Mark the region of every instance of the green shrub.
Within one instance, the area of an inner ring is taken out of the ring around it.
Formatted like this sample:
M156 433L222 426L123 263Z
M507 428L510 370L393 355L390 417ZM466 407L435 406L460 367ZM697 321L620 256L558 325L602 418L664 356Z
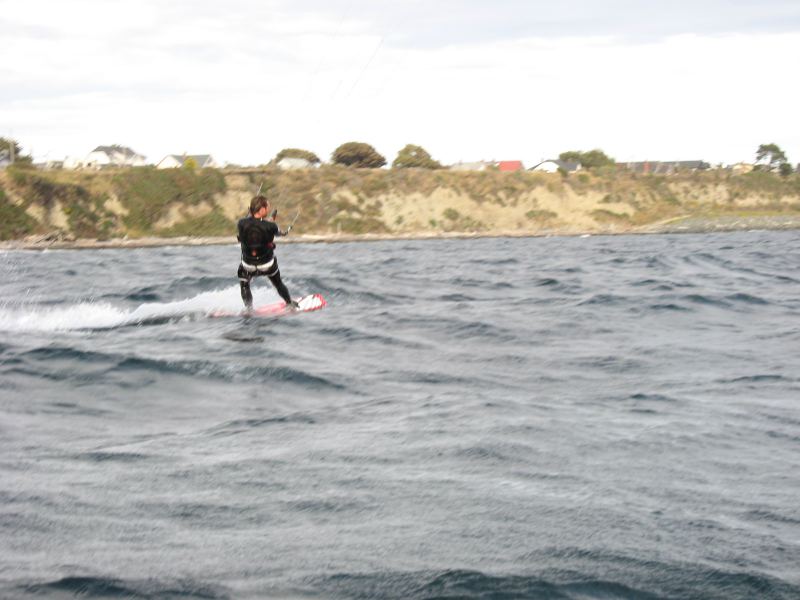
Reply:
M592 211L591 216L596 220L600 222L618 222L623 221L627 222L630 221L630 216L624 213L618 213L604 209L599 209Z
M35 232L38 223L26 213L23 207L17 206L9 202L2 188L0 188L0 240L8 240L20 238Z
M214 195L226 190L224 175L221 171L213 169L204 169L197 171L178 169L168 169L160 170L153 167L146 167L122 171L114 177L113 184L120 201L129 211L124 220L125 225L135 234L153 233L153 225L165 215L170 205L176 203L195 205L205 202L213 203Z
M535 220L539 220L546 221L555 219L558 215L553 211L541 209L542 210L531 210L526 212L525 215L528 219Z
M185 236L223 236L228 235L235 238L235 223L226 217L217 206L212 211L204 215L188 219L177 224L167 229L161 229L156 232L158 235L166 237Z

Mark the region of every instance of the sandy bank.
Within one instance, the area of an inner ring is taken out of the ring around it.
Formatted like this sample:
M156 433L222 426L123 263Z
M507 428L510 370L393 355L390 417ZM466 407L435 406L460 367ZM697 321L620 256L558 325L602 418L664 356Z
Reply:
M471 232L426 232L395 234L360 234L294 235L281 239L280 243L336 243L399 240L462 239L494 237L549 237L556 236L702 233L755 230L800 230L800 215L759 215L755 216L727 216L682 218L625 230L593 230L577 231L549 230L523 231L519 230ZM159 237L121 238L104 240L86 239L67 240L49 236L32 236L25 239L0 242L0 249L9 250L136 248L172 246L238 245L234 236L212 237L185 236L164 238Z

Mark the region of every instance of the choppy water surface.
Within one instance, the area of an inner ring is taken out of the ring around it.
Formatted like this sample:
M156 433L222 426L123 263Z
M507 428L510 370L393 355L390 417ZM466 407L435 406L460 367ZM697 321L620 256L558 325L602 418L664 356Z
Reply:
M292 293L322 292L331 304L321 312L279 319L208 318L210 310L239 307L236 246L84 251L8 252L0 256L0 597L181 598L799 598L800 581L800 232L752 232L714 235L466 240L283 246L278 250L284 277ZM256 285L256 302L278 298L261 279Z

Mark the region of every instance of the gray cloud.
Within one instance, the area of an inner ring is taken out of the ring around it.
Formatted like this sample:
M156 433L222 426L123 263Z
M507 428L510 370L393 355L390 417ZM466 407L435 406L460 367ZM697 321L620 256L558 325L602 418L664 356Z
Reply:
M349 19L362 20L377 28L393 45L434 47L444 45L528 37L613 36L641 41L686 33L708 34L800 31L800 4L795 0L674 0L669 3L659 3L648 0L576 0L566 3L537 0L502 0L492 3L474 0L441 0L437 2L377 2L366 0L342 0L335 2L308 0L303 6L305 10L321 11L333 18L345 16Z

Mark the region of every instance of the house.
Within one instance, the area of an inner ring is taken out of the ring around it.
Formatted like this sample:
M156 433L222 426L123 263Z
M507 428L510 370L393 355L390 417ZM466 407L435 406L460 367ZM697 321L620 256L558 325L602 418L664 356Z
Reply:
M66 156L63 162L63 169L80 169L84 164L84 159L82 158L71 156Z
M145 166L146 162L146 157L135 152L130 148L118 145L112 145L108 146L98 146L82 161L79 164L80 167L97 169L105 167L118 166Z
M5 168L11 164L10 152L5 149L0 149L0 169Z
M475 162L460 162L450 166L449 168L452 170L461 171L483 171L495 166L495 162L480 161Z
M531 171L553 173L560 171L570 173L581 170L581 164L578 162L571 162L558 159L549 159L541 162L529 169Z
M277 167L283 170L307 169L315 166L312 162L304 158L292 157L284 157L276 163Z
M731 172L735 174L744 174L752 172L754 169L754 165L747 163L740 162L735 164L730 167Z
M681 171L692 171L705 170L710 168L710 164L700 160L692 160L688 161L650 161L638 162L618 163L616 167L626 169L635 173L642 174L650 174L669 175Z
M522 161L515 160L513 161L500 161L497 165L499 171L504 172L512 172L525 170L524 169Z
M179 168L184 166L187 160L192 160L198 168L216 168L219 166L211 155L188 155L184 153L180 155L168 155L159 162L156 166L158 169Z

